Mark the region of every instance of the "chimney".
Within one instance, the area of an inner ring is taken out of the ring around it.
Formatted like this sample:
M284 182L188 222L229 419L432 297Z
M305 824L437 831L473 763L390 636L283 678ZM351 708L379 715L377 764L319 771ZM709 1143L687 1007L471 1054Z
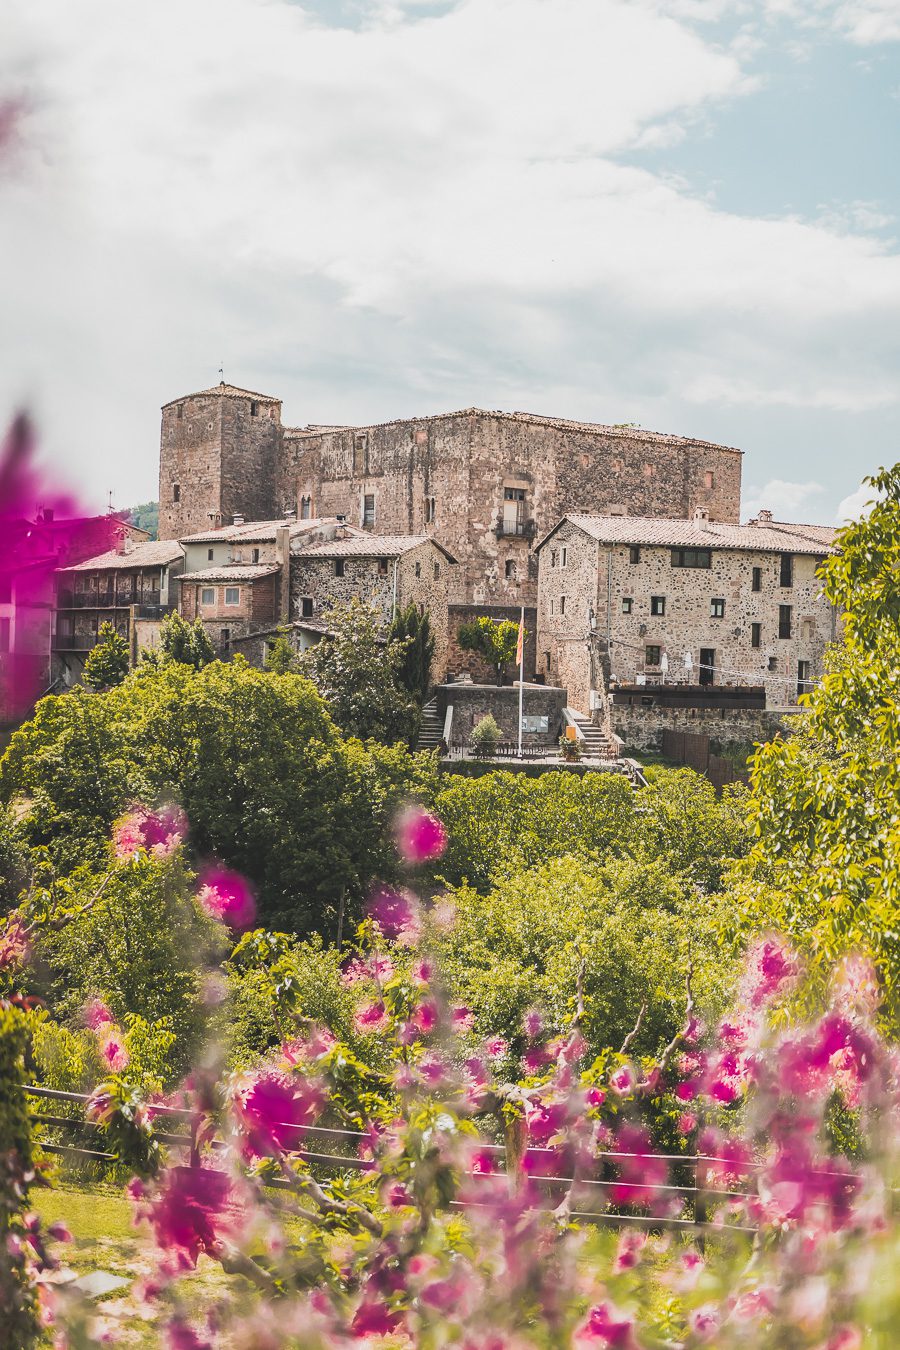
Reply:
M765 525L771 523L773 518L772 510L761 510L758 512L757 523L761 525Z
M115 551L118 556L124 556L127 551L126 547L127 531L125 527L120 527L115 530Z
M286 508L284 512L284 519L289 522L294 523L297 517L295 508Z
M346 521L346 514L337 514L335 517L337 523L337 527L335 533L335 539L347 538Z
M287 524L276 528L275 543L276 560L280 566L280 572L278 577L279 597L279 622L286 623L290 618L290 593L291 571L290 538L290 528Z
M233 526L239 526L245 523L244 514L233 514Z
M700 506L695 508L693 515L693 522L697 528L706 531L709 527L709 510L705 507Z

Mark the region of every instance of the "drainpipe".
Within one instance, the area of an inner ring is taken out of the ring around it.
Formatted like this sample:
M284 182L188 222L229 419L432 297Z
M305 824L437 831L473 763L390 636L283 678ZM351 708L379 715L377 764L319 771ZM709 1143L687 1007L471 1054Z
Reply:
M395 558L393 566L392 606L392 621L396 620L398 605L398 572L399 558Z
M611 669L611 616L612 594L612 549L607 549L607 604L606 627L607 667Z

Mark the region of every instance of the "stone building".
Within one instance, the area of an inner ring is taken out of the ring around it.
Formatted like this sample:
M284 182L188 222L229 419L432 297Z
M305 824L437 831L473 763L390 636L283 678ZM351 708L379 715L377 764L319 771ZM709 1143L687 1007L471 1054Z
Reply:
M333 540L306 545L291 557L291 612L295 620L318 620L334 605L356 598L376 609L386 627L397 613L412 603L428 615L436 643L432 668L435 679L442 679L447 668L449 642L448 619L448 595L454 586L455 559L436 539L426 536L391 536L341 530Z
M606 426L519 413L492 412L476 409L362 427L282 427L280 400L222 384L166 404L162 410L160 461L160 537L181 537L233 518L262 519L293 509L299 520L342 515L350 525L384 535L428 535L459 560L451 602L489 607L534 606L538 587L532 543L569 511L594 511L660 517L689 517L701 505L718 522L739 520L741 452L687 437L654 433L630 426Z
M161 622L177 605L175 581L183 567L184 555L177 541L133 541L129 536L130 527L119 527L115 548L58 570L53 650L55 665L65 685L73 684L80 678L88 651L96 645L100 626L108 621L128 643L131 662L135 664L142 648L156 646Z
M535 546L539 561L537 617L538 666L548 681L568 688L570 705L587 713L603 706L604 691L611 687L677 683L702 689L711 685L762 686L769 708L793 704L821 676L825 649L837 634L836 615L825 599L815 570L832 548L834 529L777 522L766 511L745 526L714 521L700 508L692 518L677 520L568 514Z

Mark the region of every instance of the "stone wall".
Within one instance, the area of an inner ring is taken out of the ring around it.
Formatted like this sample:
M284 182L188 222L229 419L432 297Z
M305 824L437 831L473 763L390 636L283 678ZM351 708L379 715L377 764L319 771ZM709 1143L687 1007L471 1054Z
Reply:
M465 650L460 646L458 635L461 626L479 617L488 617L497 622L506 620L519 624L522 609L511 606L457 605L449 606L448 617L448 641L446 667L434 666L439 679L445 672L453 676L468 674L473 680L488 683L496 683L496 672L494 667L478 654ZM526 679L534 678L535 664L537 618L535 609L526 607L525 612L526 637L524 647L524 668ZM514 668L514 663L510 663L507 674L508 679L518 679L518 673Z
M473 727L486 715L492 715L500 727L503 741L517 743L519 722L519 686L482 685L462 683L440 685L436 691L438 711L443 723L448 706L453 705L454 713L450 741L451 746L469 746ZM523 734L523 746L543 745L556 747L562 731L563 713L567 698L565 689L527 683L523 692L523 712L525 716L546 716L548 720L547 732L528 732Z
M227 606L224 602L226 582L181 582L180 612L186 621L191 622L197 617L201 619L215 646L220 645L222 630L227 628L230 637L251 633L255 628L272 624L276 619L276 574L272 573L252 582L235 580L227 584L239 587L240 593L240 604ZM200 591L204 586L214 589L216 598L212 605L200 604Z
M639 752L661 752L663 731L685 732L708 735L716 750L770 741L781 732L791 731L803 710L782 710L653 706L632 705L617 703L614 697L610 707L613 731L622 739L626 748Z
M628 428L593 429L579 423L473 411L364 428L285 430L278 460L277 499L297 505L308 495L314 515L346 514L351 524L362 525L366 494L374 498L374 530L383 533L433 533L461 563L458 587L450 601L494 605L535 604L538 578L531 543L568 511L596 511L619 508L632 515L689 516L697 505L706 505L714 519L738 521L741 455L732 449ZM506 488L524 491L522 534L501 533Z

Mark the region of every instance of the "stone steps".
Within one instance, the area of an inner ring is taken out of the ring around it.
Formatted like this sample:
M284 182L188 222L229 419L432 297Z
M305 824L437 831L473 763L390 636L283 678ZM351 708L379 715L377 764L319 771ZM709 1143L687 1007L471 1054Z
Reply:
M607 736L603 729L585 717L576 714L574 719L584 738L584 753L589 758L597 758L605 760L614 760L618 758L618 749L616 743Z
M439 747L443 734L443 722L438 713L435 700L431 701L423 706L416 749L420 751L430 751L435 750Z

